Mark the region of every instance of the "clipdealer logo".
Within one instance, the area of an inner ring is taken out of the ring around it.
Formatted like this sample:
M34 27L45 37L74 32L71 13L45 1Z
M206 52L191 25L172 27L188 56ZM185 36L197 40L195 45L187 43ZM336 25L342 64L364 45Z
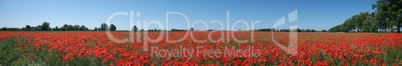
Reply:
M130 12L121 11L119 12L115 12L110 15L106 21L106 24L110 25L111 24L113 19L118 16L127 16L129 17L130 27L132 26L136 26L140 28L149 28L152 24L156 25L161 29L163 29L168 30L169 26L169 16L176 15L183 17L186 22L186 24L183 23L184 26L185 24L188 30L196 24L203 24L208 30L208 24L219 24L221 29L224 30L235 30L234 27L239 24L244 24L247 28L247 30L251 30L256 28L254 26L258 23L262 21L260 20L255 20L248 22L244 20L237 20L233 22L230 22L230 12L228 9L226 12L226 22L224 22L220 20L213 20L208 22L204 20L197 20L192 23L190 23L190 19L188 18L186 14L179 12L165 12L166 18L164 25L163 22L159 20L138 20L134 19L142 16L142 12L135 12L132 10L128 11ZM108 38L113 41L117 43L134 42L143 42L142 47L144 51L149 51L150 47L148 44L149 42L154 43L160 42L161 41L165 41L170 43L184 41L187 37L191 37L194 42L203 43L208 41L225 41L229 42L232 38L235 42L239 43L254 42L254 31L250 31L251 35L248 37L252 38L248 40L240 40L235 37L234 32L234 31L225 32L221 32L222 34L220 38L216 40L212 40L212 38L211 33L218 32L216 31L210 31L207 37L207 40L198 40L194 38L194 35L192 31L186 31L185 35L179 39L177 40L173 40L169 39L169 32L165 32L163 31L159 32L159 36L155 39L151 39L149 36L147 31L142 32L138 32L130 31L129 38L122 39L118 39L111 34L113 33L109 30L111 29L106 29L106 33ZM297 55L298 51L297 50L297 25L291 25L293 26L289 26L290 31L289 34L289 41L290 39L288 46L285 46L277 42L274 37L275 36L273 31L271 31L271 37L274 44L284 51L291 55ZM286 19L284 15L273 24L272 28L276 28L287 23L297 22L298 18L298 10L295 10L287 14L288 18L286 23ZM188 51L188 49L184 50L182 51ZM165 38L165 40L162 39Z

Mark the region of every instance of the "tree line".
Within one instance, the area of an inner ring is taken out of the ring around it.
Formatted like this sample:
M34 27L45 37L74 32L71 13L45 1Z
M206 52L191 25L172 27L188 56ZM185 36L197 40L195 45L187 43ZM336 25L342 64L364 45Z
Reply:
M358 14L353 16L345 21L343 24L335 26L329 29L330 32L395 32L400 33L400 32L402 25L402 0L378 0L377 3L372 5L372 8L376 10L376 11L371 13L367 12L362 12Z
M40 25L34 26L26 25L25 27L19 28L10 28L4 27L0 29L0 31L107 31L105 30L110 29L110 31L116 31L117 28L116 27L114 24L110 24L110 26L105 23L103 23L99 26L101 27L96 27L93 29L88 29L86 26L82 25L78 25L64 24L64 25L60 27L56 26L54 28L50 27L50 23L48 22L44 22ZM292 30L288 29L280 29L266 28L262 28L264 29L259 29L251 30L251 31L267 31L282 32L289 32ZM139 31L143 32L144 31L150 32L163 31L168 31L170 30L155 29L147 29L149 30L140 29L136 26L133 26L132 31L136 32ZM313 29L299 29L298 27L297 32L326 32L326 30L318 31L317 31ZM169 31L194 31L194 28L190 28L189 30L183 29L172 29ZM205 31L214 31L210 29ZM245 31L250 31L249 29ZM240 28L239 31L241 31Z
M312 29L302 29L298 28L293 30L291 29L280 29L268 28L264 28L262 29L257 29L254 31L266 31L279 32L288 32L292 31L299 32L327 32L327 30L323 30L319 31Z
M56 26L53 28L50 27L50 23L48 22L44 22L40 25L36 26L25 25L27 26L20 28L14 28L10 27L12 28L2 27L0 30L2 31L106 31L106 29L111 29L109 30L112 31L116 31L117 27L113 24L110 25L110 28L109 27L106 23L102 23L100 27L100 28L95 27L95 29L93 30L88 29L88 28L83 25L78 25L64 24L64 25L60 27Z

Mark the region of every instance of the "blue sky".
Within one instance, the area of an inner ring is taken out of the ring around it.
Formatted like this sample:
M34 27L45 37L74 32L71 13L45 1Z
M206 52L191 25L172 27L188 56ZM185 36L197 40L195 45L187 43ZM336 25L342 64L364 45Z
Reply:
M105 23L110 15L116 12L128 12L131 10L135 12L141 12L141 17L134 17L134 20L142 23L146 21L156 20L160 20L166 29L166 12L179 12L185 14L188 18L190 23L193 23L197 20L205 20L209 29L221 30L219 23L211 23L212 20L219 20L223 22L225 29L227 29L226 20L227 11L230 11L229 27L231 28L236 20L245 20L250 25L252 21L260 20L262 22L250 27L261 28L270 28L277 20L283 16L287 16L290 11L298 10L298 18L297 22L285 24L279 28L289 28L286 26L296 25L300 28L307 29L314 29L318 30L327 29L340 24L350 17L361 12L373 12L371 5L375 3L376 0L333 0L331 1L327 0L0 0L0 27L23 27L27 25L35 26L39 25L45 21L50 23L51 27L59 26L59 27L65 24L80 25L84 25L90 29L94 29L95 27L99 27L101 23ZM170 15L169 18L168 29L187 29L187 25L184 19L177 15ZM118 30L130 30L129 16L117 16L111 23L116 25ZM204 30L205 26L201 23L198 23L193 27L197 30ZM233 27L236 29L246 29L244 24L238 24ZM140 27L140 29L147 29L160 28L154 24L149 27Z

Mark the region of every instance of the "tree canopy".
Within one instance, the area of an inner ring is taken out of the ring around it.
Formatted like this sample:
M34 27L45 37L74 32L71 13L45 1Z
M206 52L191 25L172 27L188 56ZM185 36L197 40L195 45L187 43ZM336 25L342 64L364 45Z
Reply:
M35 27L36 26L26 25L25 27L21 28L11 28L3 27L2 26L1 31L89 31L91 30L86 27L87 26L81 25L77 25L65 24L59 27L57 26L53 27L55 28L50 27L50 23L48 22L43 22L42 24ZM115 25L111 24L111 31L116 31L116 29L117 29ZM102 31L105 31L106 27L107 28L109 27L104 23L100 26L104 28L103 29ZM100 31L102 30L100 28L96 28L96 26L94 30L91 31Z
M359 14L353 16L345 21L343 24L335 26L329 29L329 31L334 32L395 32L396 30L399 34L402 26L401 24L402 22L402 0L378 0L377 3L372 5L373 9L377 10L376 11L372 13L367 12L363 12Z

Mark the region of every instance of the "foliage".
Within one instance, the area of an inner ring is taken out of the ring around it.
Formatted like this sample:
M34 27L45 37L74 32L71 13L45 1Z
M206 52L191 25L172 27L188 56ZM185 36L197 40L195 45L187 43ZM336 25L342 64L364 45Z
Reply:
M372 5L373 9L377 10L373 13L363 12L352 17L346 20L343 24L335 26L328 31L335 32L388 32L387 30L389 30L389 32L395 32L395 29L399 34L402 26L402 0L378 0L377 3Z
M106 31L106 29L109 29L108 25L106 23L102 23L100 29L100 31Z
M116 31L116 26L113 24L111 24L110 27L110 31Z

